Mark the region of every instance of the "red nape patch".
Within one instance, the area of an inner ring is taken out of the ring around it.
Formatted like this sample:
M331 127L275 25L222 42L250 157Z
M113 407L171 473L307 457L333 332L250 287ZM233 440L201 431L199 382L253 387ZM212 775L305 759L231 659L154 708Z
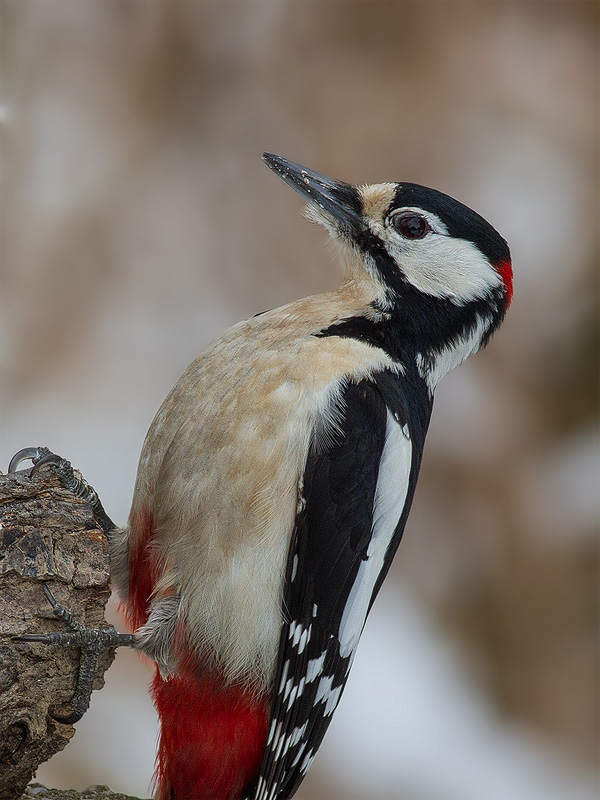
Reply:
M267 736L268 716L266 701L257 700L240 686L225 686L217 673L199 675L193 665L182 667L174 677L164 681L158 672L153 680L152 691L161 722L161 729L155 778L158 800L239 800L246 784L259 776Z
M152 556L151 544L153 537L153 514L149 511L143 510L134 515L129 522L132 533L132 544L129 557L129 601L122 604L122 610L133 631L147 622L149 605L156 580L156 560Z
M513 278L512 265L510 260L502 260L496 267L504 283L506 290L507 304L507 308L510 306L513 295Z

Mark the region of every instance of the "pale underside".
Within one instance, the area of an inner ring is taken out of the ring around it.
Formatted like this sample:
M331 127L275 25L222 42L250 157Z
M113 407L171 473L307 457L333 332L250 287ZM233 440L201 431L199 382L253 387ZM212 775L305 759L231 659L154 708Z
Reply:
M154 512L156 551L163 573L155 592L154 612L145 628L146 637L172 635L172 612L183 616L189 636L203 656L209 654L229 680L244 680L263 690L272 680L282 619L282 580L297 508L300 482L312 437L323 448L336 431L340 392L344 381L358 382L383 369L395 367L386 353L352 338L312 336L338 319L357 313L371 314L363 289L351 282L335 293L309 298L238 324L210 347L189 367L162 405L147 435L139 465L131 519L144 509ZM179 605L165 599L174 593L182 599ZM168 671L172 666L165 657L162 669Z

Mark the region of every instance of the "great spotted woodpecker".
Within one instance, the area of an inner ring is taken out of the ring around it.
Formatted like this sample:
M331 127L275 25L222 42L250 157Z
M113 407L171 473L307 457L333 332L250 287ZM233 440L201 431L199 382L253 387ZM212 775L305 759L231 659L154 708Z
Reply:
M365 621L398 546L414 495L436 384L444 374L484 345L502 321L512 296L511 258L506 242L480 215L441 192L410 183L389 183L357 187L328 178L278 156L264 154L265 163L308 202L310 218L324 226L338 246L345 272L340 290L300 300L241 322L210 345L186 371L157 412L143 446L128 528L119 531L106 516L114 579L134 634L134 645L157 662L152 691L161 722L156 795L164 800L286 800L294 794L311 765L343 692Z

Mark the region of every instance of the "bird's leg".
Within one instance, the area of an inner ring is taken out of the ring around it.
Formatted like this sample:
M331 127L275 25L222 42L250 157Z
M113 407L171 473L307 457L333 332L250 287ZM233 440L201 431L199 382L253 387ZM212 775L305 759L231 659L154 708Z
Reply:
M81 651L81 659L76 687L71 702L71 713L65 716L50 712L50 716L64 724L72 724L79 721L89 706L98 657L102 650L111 649L121 646L136 647L135 635L119 633L113 626L103 629L87 628L83 623L73 617L70 612L57 602L46 583L41 583L44 593L51 606L56 617L64 621L71 630L66 632L57 632L45 634L26 634L14 637L12 641L27 642L35 642L66 647L79 647Z
M34 464L31 474L32 479L41 469L47 466L52 468L64 488L70 491L76 496L86 501L91 507L97 521L103 531L107 535L117 527L106 513L100 500L95 490L83 477L80 472L74 469L69 461L54 453L45 447L29 447L21 450L12 457L8 469L9 474L15 473L20 463L26 460L31 460Z
M99 654L104 650L111 649L121 646L136 647L135 635L119 633L113 626L103 629L88 628L61 605L57 601L46 584L42 583L44 594L51 605L55 616L66 623L71 631L42 634L29 634L13 637L13 641L28 642L37 642L57 646L81 648L81 656L78 677L74 695L71 701L71 714L64 716L50 712L51 717L64 724L72 724L79 721L89 706ZM96 492L78 471L74 470L70 462L44 447L29 447L21 450L11 458L8 470L9 474L14 473L22 461L31 460L34 466L31 472L31 478L45 467L51 468L58 477L62 486L89 504L98 523L110 540L110 532L116 531L116 526L106 513Z

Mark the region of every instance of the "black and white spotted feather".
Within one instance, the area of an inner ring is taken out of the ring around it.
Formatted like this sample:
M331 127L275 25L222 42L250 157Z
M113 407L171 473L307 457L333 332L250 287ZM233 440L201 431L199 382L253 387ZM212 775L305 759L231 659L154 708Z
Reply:
M308 456L287 569L283 597L285 620L282 630L266 751L258 783L250 795L254 800L286 800L294 794L314 759L345 686L367 614L387 572L402 535L416 483L431 406L430 396L422 380L416 376L413 384L402 375L386 372L357 384L347 384L342 395L343 415L336 440L325 449L315 443Z

